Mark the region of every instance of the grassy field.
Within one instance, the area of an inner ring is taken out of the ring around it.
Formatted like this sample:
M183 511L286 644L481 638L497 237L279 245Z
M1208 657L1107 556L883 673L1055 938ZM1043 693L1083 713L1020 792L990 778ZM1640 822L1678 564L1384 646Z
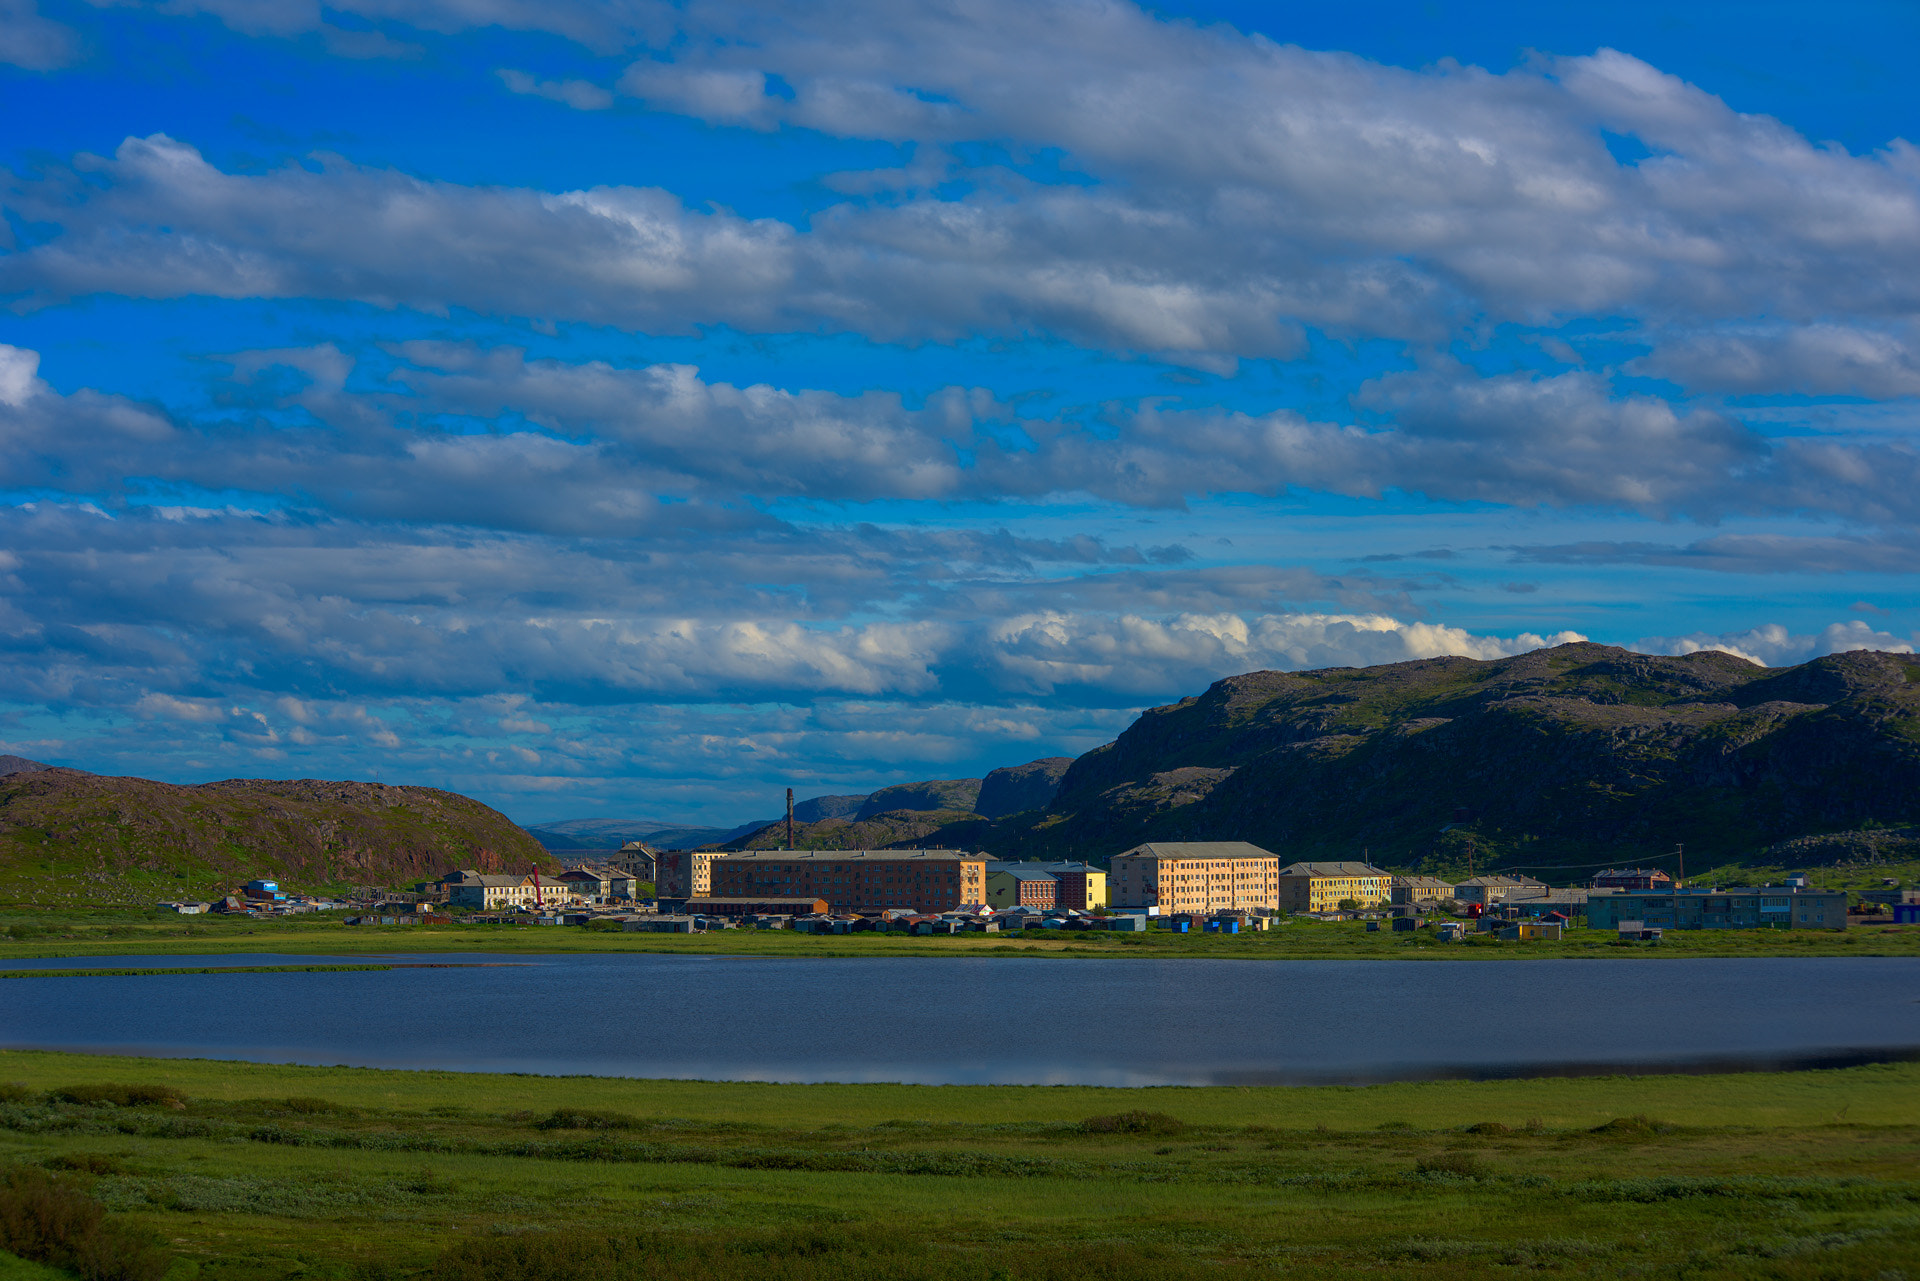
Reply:
M0 1081L18 1082L0 1108L0 1162L56 1171L175 1252L169 1281L269 1278L512 1278L900 1277L1057 1278L1570 1276L1730 1278L1900 1278L1920 1229L1920 1065L1787 1074L1400 1084L1341 1089L791 1086L335 1069L0 1052ZM181 1103L100 1102L121 1086L170 1086Z
M1662 945L1621 946L1612 933L1576 929L1558 943L1504 943L1485 935L1460 944L1441 944L1428 932L1368 932L1360 922L1285 921L1269 931L1237 935L1029 931L1017 936L993 934L917 937L889 934L819 936L780 931L732 930L699 935L590 932L580 928L494 925L348 926L338 919L181 918L143 913L104 913L57 916L0 914L0 960L75 956L176 955L240 952L340 955L484 952L552 953L590 951L807 956L1054 955L1068 957L1169 956L1262 959L1351 958L1446 960L1531 957L1920 956L1920 926L1859 927L1843 931L1668 931Z

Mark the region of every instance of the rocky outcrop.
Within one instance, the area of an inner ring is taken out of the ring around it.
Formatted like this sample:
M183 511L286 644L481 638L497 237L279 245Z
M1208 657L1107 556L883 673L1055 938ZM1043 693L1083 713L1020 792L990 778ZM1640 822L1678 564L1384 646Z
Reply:
M982 785L981 779L956 779L903 784L881 789L867 796L855 815L856 820L864 821L883 814L901 811L927 812L950 811L973 813Z
M1058 793L1060 782L1073 763L1072 757L1050 757L1019 766L998 768L988 773L981 783L974 809L983 816L996 819L1031 810L1044 810Z

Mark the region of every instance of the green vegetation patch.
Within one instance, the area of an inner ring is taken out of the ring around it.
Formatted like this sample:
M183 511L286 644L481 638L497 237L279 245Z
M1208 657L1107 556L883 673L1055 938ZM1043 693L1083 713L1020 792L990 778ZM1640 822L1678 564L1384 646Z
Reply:
M0 1165L91 1204L81 1217L178 1255L170 1281L624 1278L1009 1278L1387 1277L1674 1276L1719 1281L1876 1277L1920 1223L1920 1065L1791 1074L1432 1083L1336 1089L806 1086L364 1070L13 1052L0 1055L0 1077L21 1080L0 1110ZM148 1104L145 1084L166 1085L178 1107Z

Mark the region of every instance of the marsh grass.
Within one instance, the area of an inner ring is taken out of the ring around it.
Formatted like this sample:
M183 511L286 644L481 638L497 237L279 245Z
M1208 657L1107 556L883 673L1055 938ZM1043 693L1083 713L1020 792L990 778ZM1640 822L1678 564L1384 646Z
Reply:
M766 1086L401 1072L2 1054L0 1074L27 1082L27 1097L0 1106L0 1154L89 1195L113 1221L152 1229L173 1244L199 1281L593 1278L1038 1278L1340 1277L1633 1276L1810 1281L1874 1275L1920 1220L1920 1070L1910 1065L1803 1074L1440 1083L1343 1089L1090 1090L1071 1087ZM169 1085L183 1107L111 1106L53 1098L73 1084Z
M1168 1136L1182 1134L1187 1128L1186 1123L1166 1113L1136 1109L1114 1114L1090 1117L1081 1122L1079 1128L1086 1133L1109 1133Z

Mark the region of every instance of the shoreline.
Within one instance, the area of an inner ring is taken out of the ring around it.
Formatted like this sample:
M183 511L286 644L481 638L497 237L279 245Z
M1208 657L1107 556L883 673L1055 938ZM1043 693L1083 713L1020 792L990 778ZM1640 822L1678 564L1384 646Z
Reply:
M695 935L593 933L570 927L444 926L347 926L337 921L274 925L222 921L189 925L143 921L39 927L25 937L0 935L0 961L129 956L216 955L238 952L323 957L346 962L372 955L493 953L503 955L645 954L801 958L929 957L1107 959L1198 959L1455 961L1644 958L1649 959L1836 956L1859 957L1920 957L1920 926L1852 927L1844 931L1670 931L1661 944L1621 945L1613 932L1574 928L1560 941L1499 942L1486 935L1446 944L1420 933L1367 932L1356 923L1293 923L1246 935L1109 935L1093 933L1033 938L992 935L913 936L893 934L813 935L773 931L731 930Z

